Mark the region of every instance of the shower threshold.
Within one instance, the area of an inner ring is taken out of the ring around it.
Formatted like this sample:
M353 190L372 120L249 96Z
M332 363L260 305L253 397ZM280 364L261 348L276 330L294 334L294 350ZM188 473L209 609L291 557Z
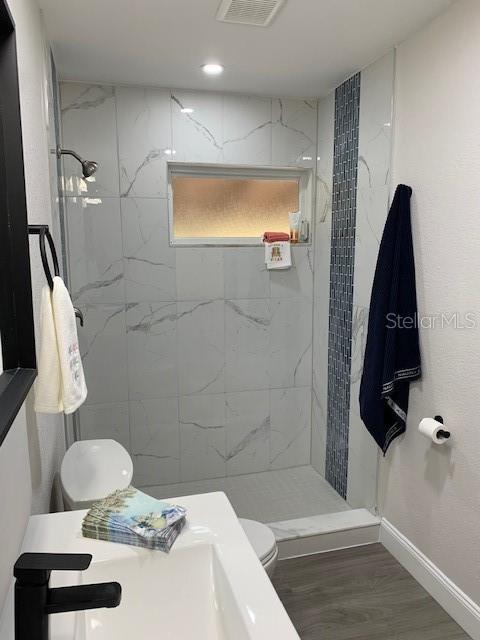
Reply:
M239 517L252 519L268 524L274 532L279 545L280 557L284 558L370 543L378 541L380 520L366 509L352 509L311 465L212 479L142 487L143 491L157 498L167 498L216 491L225 492Z

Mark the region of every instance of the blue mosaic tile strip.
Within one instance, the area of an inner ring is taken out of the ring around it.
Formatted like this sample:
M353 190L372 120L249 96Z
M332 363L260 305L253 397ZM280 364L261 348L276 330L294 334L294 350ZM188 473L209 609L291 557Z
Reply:
M328 360L327 442L326 447L326 480L346 499L347 491L351 353L352 331L353 286L354 271L356 208L360 91L360 72L338 87L335 94L333 182L330 282Z

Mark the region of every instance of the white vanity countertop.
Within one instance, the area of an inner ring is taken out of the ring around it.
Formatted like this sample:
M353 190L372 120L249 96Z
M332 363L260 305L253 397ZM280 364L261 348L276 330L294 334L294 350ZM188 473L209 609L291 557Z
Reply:
M156 551L84 538L81 534L81 523L86 511L79 511L33 516L30 519L21 551L60 553L89 553L93 555L92 567L109 566L108 580L115 580L115 562L133 562L142 566L154 560L157 574L146 575L146 585L152 586L156 580L164 580L169 567L183 566L172 563L180 558L183 550L192 554L196 545L213 548L215 557L228 579L228 585L221 579L212 580L212 598L221 618L226 620L227 634L219 637L259 640L299 640L298 636L270 581L249 542L225 493L221 492L168 499L187 508L187 524L168 555ZM13 640L13 587L9 594L0 623L0 637L4 640ZM63 623L71 614L51 616L52 640L69 637L60 627L59 620ZM55 572L55 585L68 584L72 577ZM195 638L187 630L177 636L179 640L188 640ZM195 617L195 606L190 607L185 616ZM238 620L239 632L233 631L232 620ZM118 636L112 628L112 639ZM188 584L189 576L185 575L185 580ZM188 565L182 571L188 572ZM148 630L142 636L147 638Z

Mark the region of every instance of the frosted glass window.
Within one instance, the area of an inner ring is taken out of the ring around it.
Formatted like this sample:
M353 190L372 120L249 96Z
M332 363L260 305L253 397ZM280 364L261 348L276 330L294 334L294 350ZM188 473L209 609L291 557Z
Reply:
M177 165L169 166L170 200L170 235L173 244L244 244L260 243L265 231L289 232L289 213L305 209L307 202L306 193L309 189L310 175L301 169L250 168L218 165ZM311 219L307 212L306 218Z
M174 224L174 234L176 238L194 237L199 238L242 238L261 237L265 231L289 231L288 213L299 210L299 180L268 179L174 176L172 180Z

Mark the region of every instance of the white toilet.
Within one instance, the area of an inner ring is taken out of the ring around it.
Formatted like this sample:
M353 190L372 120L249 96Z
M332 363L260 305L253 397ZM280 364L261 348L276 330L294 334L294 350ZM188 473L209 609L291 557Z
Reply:
M131 482L133 474L133 465L130 455L122 445L112 439L101 439L97 440L75 441L65 454L61 465L60 478L65 509L70 510L88 509L95 502L105 497L117 489L122 489L128 486Z
M60 472L60 477L64 502L66 510L88 509L95 502L105 497L117 489L123 489L131 483L133 472L133 464L130 456L124 447L114 440L107 439L76 441L68 450L63 459ZM278 550L274 534L267 525L251 520L239 518L239 520L256 554L268 575L272 576L277 562Z
M257 521L247 519L239 518L239 521L243 528L256 554L263 566L268 576L272 577L277 564L278 554L278 549L275 537L271 529L266 525Z

